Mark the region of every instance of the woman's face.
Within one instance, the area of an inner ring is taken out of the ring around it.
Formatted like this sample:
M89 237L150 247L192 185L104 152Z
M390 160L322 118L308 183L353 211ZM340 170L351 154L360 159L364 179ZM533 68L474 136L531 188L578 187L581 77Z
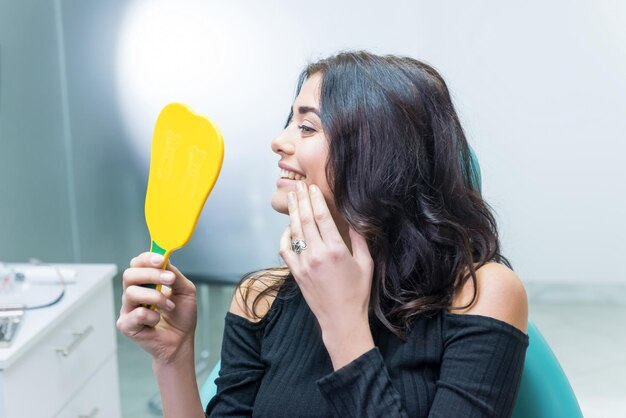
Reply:
M328 153L328 142L322 128L321 120L319 115L320 101L321 73L315 73L305 80L300 91L293 104L293 115L289 124L272 142L271 146L273 151L280 155L277 188L272 197L271 203L273 208L280 213L288 214L287 201L287 192L296 190L297 178L309 185L314 184L319 187L325 197L330 210L334 216L335 212L332 196L325 173L325 166Z

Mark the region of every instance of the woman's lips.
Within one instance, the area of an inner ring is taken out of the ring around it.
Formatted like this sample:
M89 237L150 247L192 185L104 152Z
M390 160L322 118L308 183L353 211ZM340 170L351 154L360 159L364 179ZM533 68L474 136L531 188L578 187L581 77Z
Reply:
M305 174L300 171L281 161L281 162L278 163L279 168L289 171L293 172L302 176Z
M290 187L288 186L294 187L296 186L296 182L301 180L290 179L286 178L278 178L276 183L277 187L286 187L284 186Z

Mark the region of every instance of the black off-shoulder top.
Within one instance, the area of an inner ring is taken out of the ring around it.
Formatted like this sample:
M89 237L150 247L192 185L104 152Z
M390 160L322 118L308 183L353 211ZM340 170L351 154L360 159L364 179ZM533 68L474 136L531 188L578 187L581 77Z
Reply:
M455 314L443 311L432 317L414 319L408 341L402 341L377 322L370 323L376 347L335 372L321 337L321 331L315 317L300 292L293 298L283 299L280 291L269 311L261 321L255 323L230 312L226 314L221 356L221 369L216 382L218 391L206 407L207 417L396 417L465 418L488 417L506 418L511 416L519 387L528 343L528 336L514 326L491 317L467 314Z

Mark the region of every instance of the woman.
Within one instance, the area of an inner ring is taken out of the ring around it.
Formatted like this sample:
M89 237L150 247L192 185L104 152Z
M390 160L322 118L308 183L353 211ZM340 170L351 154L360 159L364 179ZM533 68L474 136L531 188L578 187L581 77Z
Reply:
M432 67L411 58L375 55L361 51L341 53L308 66L302 74L287 126L272 143L272 150L280 156L281 177L271 201L274 209L289 216L289 225L281 237L279 253L287 265L249 274L242 279L226 317L218 391L204 413L208 416L323 416L510 417L519 385L526 351L527 300L524 287L500 251L495 220L471 179L470 151L444 81ZM133 259L124 274L124 297L118 328L152 355L166 417L203 417L195 380L193 347L196 314L195 287L173 266L162 272L162 257L145 253ZM172 289L164 294L138 285L145 283L164 284ZM140 304L156 304L158 311L149 311Z

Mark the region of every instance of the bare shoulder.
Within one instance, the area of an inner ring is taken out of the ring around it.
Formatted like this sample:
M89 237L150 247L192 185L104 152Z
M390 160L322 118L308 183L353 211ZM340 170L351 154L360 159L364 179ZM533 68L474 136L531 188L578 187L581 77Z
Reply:
M450 312L461 314L469 314L486 316L495 318L510 324L526 333L528 321L528 306L527 295L523 283L514 271L504 265L494 262L486 264L476 271L477 285L478 289L474 303L464 310L455 310ZM456 307L462 307L468 304L472 299L474 291L473 281L469 278L455 296L452 305Z
M229 311L232 313L245 318L253 322L258 322L265 316L270 309L276 296L276 292L268 292L262 295L254 307L255 301L259 295L272 286L279 283L289 272L285 269L272 269L270 270L262 270L250 276L240 285L235 290Z

